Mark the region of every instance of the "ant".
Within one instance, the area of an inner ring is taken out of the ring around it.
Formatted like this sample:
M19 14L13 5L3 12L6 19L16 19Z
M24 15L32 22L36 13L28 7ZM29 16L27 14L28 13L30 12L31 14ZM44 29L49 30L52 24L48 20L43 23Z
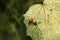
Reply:
M28 24L30 24L37 25L36 21L33 20L33 18L28 18Z

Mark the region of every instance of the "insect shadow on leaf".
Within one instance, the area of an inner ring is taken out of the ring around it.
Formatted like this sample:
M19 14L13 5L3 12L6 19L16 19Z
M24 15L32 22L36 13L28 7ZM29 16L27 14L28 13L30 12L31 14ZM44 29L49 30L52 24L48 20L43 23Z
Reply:
M33 22L33 25L37 25L37 22Z

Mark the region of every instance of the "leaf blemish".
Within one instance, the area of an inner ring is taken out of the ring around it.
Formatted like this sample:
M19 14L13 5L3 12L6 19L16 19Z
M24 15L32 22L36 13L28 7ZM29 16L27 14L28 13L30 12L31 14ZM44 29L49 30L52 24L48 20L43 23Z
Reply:
M53 11L51 8L50 11Z

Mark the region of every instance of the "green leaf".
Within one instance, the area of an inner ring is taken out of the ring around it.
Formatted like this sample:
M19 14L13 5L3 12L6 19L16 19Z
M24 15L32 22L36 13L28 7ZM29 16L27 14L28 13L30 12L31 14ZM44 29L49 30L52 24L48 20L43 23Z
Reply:
M26 26L27 30L27 35L29 36L34 40L60 40L60 20L59 22L60 18L60 15L59 17L60 13L60 0L44 0L43 5L41 4L36 4L31 6L26 13L27 14L22 15L25 17L24 22ZM30 24L28 24L28 20L29 18L33 18L33 22ZM34 21L38 24L36 25L33 24Z

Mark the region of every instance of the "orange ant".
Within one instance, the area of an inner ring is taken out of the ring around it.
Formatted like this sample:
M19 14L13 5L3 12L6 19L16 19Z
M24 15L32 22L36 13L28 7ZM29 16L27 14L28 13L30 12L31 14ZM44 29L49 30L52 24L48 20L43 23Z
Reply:
M37 24L33 19L34 18L28 18L28 24L38 25Z

